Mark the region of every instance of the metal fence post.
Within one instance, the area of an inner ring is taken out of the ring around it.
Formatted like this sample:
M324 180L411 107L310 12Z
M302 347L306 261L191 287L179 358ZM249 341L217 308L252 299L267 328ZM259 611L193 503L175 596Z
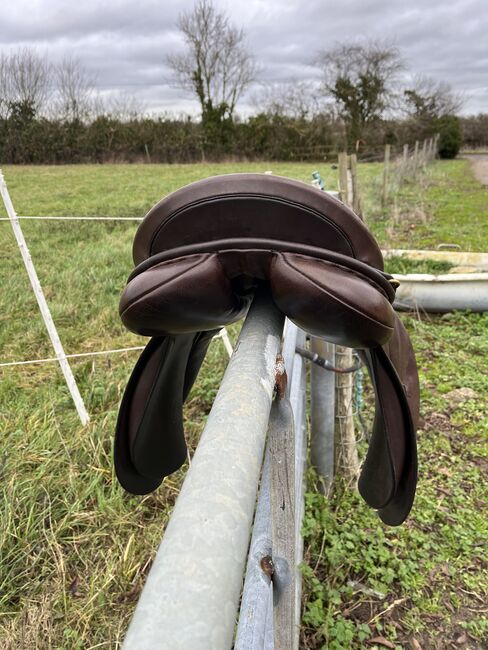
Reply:
M318 474L323 480L325 493L327 493L333 480L334 470L335 405L335 373L326 370L316 364L312 364L311 371L311 463L316 469ZM312 351L335 365L335 345L317 338L312 338Z
M294 416L295 434L295 510L296 516L295 539L295 555L297 562L301 562L303 555L303 541L301 530L305 506L304 498L305 482L305 471L307 456L307 448L306 387L306 367L304 358L300 354L294 353L293 374L290 389L290 401ZM295 598L295 635L293 649L298 650L301 614L302 575L300 569L296 565ZM298 347L305 347L306 335L303 330L298 330L296 343Z

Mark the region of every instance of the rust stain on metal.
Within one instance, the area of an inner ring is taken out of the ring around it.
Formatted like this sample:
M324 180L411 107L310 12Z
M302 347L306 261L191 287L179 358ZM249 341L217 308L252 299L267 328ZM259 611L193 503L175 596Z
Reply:
M274 574L274 565L273 560L271 556L265 556L261 559L260 564L261 568L266 575L267 575L271 580Z
M283 398L286 394L287 382L287 375L284 362L284 357L279 353L276 358L275 373L275 387L277 395L279 399Z

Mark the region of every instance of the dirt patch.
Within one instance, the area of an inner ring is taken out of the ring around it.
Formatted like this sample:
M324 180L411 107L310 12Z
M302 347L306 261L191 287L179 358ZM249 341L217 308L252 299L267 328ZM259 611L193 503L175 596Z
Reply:
M463 157L469 160L471 163L475 177L483 186L488 186L488 154L465 154Z

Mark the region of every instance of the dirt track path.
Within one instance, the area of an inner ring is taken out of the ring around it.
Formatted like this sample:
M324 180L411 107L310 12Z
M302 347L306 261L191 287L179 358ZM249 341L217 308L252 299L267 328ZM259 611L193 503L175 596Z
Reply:
M463 157L471 161L474 173L475 176L480 183L485 186L488 186L488 154L465 154Z

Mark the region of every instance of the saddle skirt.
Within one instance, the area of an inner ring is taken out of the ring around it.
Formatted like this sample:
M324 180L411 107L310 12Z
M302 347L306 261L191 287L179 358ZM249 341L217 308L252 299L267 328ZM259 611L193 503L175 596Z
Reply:
M375 393L375 417L367 455L359 478L359 492L386 524L400 525L409 513L414 498L417 475L416 432L419 408L419 386L415 358L408 335L392 307L397 282L383 271L383 259L379 247L364 223L345 205L312 186L282 177L258 174L232 174L199 181L174 192L151 209L136 233L133 250L135 266L120 300L120 315L125 325L133 332L152 337L134 368L121 403L117 425L114 451L116 475L124 488L133 494L146 494L157 488L165 477L178 469L187 458L182 419L182 406L194 382L213 334L221 327L244 317L257 287L266 285L276 306L297 325L313 335L344 346L356 348L369 369Z

